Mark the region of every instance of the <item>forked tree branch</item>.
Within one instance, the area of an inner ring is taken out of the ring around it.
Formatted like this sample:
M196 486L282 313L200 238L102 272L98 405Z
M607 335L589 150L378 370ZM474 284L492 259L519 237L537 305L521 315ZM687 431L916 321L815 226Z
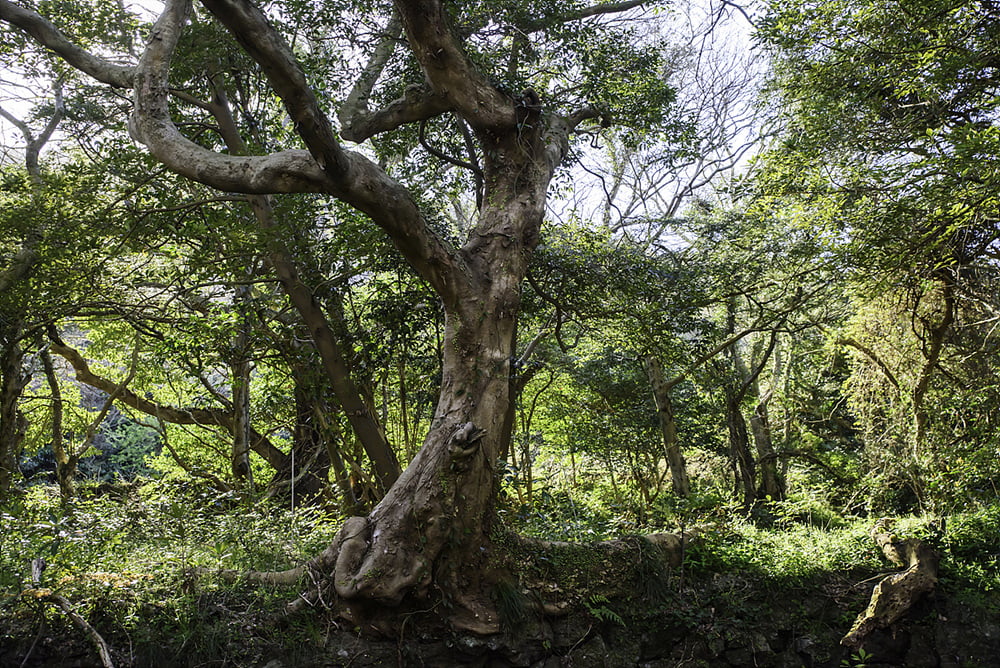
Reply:
M183 176L221 190L255 194L302 192L325 192L362 211L387 232L408 261L437 291L446 303L455 303L464 291L462 286L473 273L458 253L433 231L410 193L365 156L341 149L328 131L329 123L316 115L320 111L309 107L316 101L312 93L289 89L285 83L275 82L276 91L285 97L290 113L301 114L296 128L314 154L327 161L322 166L306 151L288 150L261 157L223 155L199 146L182 135L172 121L167 104L170 62L185 20L188 3L184 0L168 0L136 69L135 90L136 108L131 125L133 132L166 167ZM251 53L275 79L283 72L293 79L298 68L278 37L271 35L267 46L256 47ZM253 30L265 30L249 15ZM230 30L238 33L239 23L234 23ZM303 78L296 85L307 86ZM268 34L274 30L267 24Z
M498 130L515 128L517 123L513 100L488 82L468 58L451 29L450 22L440 0L396 0L395 5L401 19L412 52L420 64L433 90L448 100L449 104L476 130Z

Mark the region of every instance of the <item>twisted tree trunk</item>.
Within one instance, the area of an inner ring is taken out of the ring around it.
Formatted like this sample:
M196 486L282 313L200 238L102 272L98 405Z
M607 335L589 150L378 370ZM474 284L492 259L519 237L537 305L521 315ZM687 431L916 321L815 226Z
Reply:
M870 535L890 562L906 569L885 577L875 586L867 609L858 617L849 633L841 640L841 644L853 648L859 647L870 633L876 629L889 626L902 618L920 597L933 589L937 581L939 555L930 547L918 539L898 540L891 530L893 519L882 518L870 531Z

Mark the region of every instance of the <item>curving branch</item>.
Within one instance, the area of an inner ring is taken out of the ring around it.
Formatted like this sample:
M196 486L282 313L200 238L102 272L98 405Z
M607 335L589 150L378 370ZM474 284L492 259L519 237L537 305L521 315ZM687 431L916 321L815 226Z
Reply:
M22 592L21 597L32 598L38 601L50 603L59 608L80 630L84 632L96 648L101 661L101 665L105 668L114 668L114 663L110 646L95 628L78 612L73 604L65 597L55 593L48 589L34 588Z
M347 97L339 113L339 119L344 126L349 126L353 117L358 114L368 113L368 102L375 85L382 74L400 39L402 27L399 17L394 13L386 27L382 38L376 47L369 62L359 76Z
M888 366L875 351L861 343L855 339L848 337L841 337L834 342L837 344L854 348L863 354L876 364L883 373L887 381L898 391L901 389L898 381Z
M406 88L403 95L378 111L372 112L359 108L352 111L342 110L340 118L342 124L341 135L344 139L360 143L377 134L395 129L407 123L424 121L447 112L452 108L447 98L420 84L415 84Z
M187 14L187 0L170 0L154 26L149 44L135 71L135 110L130 125L133 135L148 147L151 153L171 170L183 176L221 190L255 194L318 192L330 194L370 216L374 222L386 231L412 266L437 290L446 303L456 303L473 272L458 253L429 226L412 195L374 163L358 153L340 150L329 129L329 124L310 106L316 101L310 91L291 90L282 82L273 83L280 94L287 95L286 106L298 119L296 128L313 151L288 150L261 157L224 155L199 146L182 135L172 121L167 104L170 62ZM258 48L252 52L275 79L281 71L292 77L298 65L286 61L292 54L283 52L277 37L271 37L270 46ZM253 29L263 29L254 22Z
M153 28L147 47L135 69L135 110L130 121L130 131L134 138L146 145L155 158L178 174L221 190L255 194L282 192L322 192L326 184L324 172L307 151L297 150L279 152L265 157L226 156L199 146L182 135L171 120L168 105L168 82L170 61L188 14L189 3L184 0L169 0Z
M56 334L50 332L50 337L53 341L50 350L62 357L74 368L78 381L105 392L130 407L165 422L184 425L219 426L229 430L233 430L233 417L231 413L212 409L196 408L179 408L162 405L140 396L125 386L93 373L87 362L78 351L62 342ZM287 456L274 446L266 436L252 430L251 436L253 449L273 467L277 469L285 464Z
M406 88L402 96L376 112L370 111L368 104L373 89L400 40L402 26L398 15L394 14L386 28L383 36L372 54L371 59L359 76L338 114L341 127L341 135L344 139L360 143L377 134L397 128L404 124L428 119L448 111L450 107L446 98L436 93L425 85L413 84Z
M115 64L92 54L75 44L45 18L33 11L21 7L6 0L0 0L0 19L18 28L39 43L54 52L75 68L102 82L121 88L131 88L134 68Z

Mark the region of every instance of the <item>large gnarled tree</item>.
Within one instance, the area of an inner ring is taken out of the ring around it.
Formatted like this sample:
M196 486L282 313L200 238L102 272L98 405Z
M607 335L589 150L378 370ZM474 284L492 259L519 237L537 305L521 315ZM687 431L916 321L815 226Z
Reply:
M241 0L203 0L201 5L222 23L266 77L306 150L291 148L260 156L213 149L184 135L171 117L171 98L190 101L171 71L185 56L178 50L193 10L188 0L168 0L135 66L116 65L82 49L45 18L23 6L0 0L0 18L100 82L135 91L130 133L171 171L219 190L248 194L259 223L268 225L273 194L319 192L365 214L391 238L401 255L440 297L446 317L440 396L424 445L369 516L349 519L331 546L308 566L325 574L342 600L392 605L442 594L454 625L484 633L498 629L482 579L490 553L495 460L511 426L504 420L509 402L521 286L539 236L551 180L568 155L574 134L586 123L610 121L615 112L655 123L670 95L662 80L651 24L641 19L644 0L589 5L577 2L501 3L449 3L438 0L399 1L371 22L382 27L383 37L370 43L370 60L339 107L340 136L355 143L419 127L420 142L431 154L468 170L478 212L465 239L456 243L442 236L421 197L364 153L345 148L299 57L265 11ZM431 147L424 136L427 122L443 118L460 131L467 155L459 160ZM291 298L316 336L321 328L293 269L272 262ZM363 405L347 412L355 431L366 429ZM276 5L274 16L285 20L295 11ZM337 360L326 358L323 366L336 376ZM389 69L409 81L389 80ZM330 47L313 46L312 57Z

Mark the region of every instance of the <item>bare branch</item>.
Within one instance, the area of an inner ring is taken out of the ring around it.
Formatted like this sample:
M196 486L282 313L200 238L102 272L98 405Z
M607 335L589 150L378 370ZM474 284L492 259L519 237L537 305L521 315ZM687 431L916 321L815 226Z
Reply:
M482 170L477 166L465 161L455 158L432 146L428 143L425 132L426 128L426 122L420 122L418 137L420 145L429 153L443 161L458 167L472 171L478 178L482 178Z
M47 589L32 589L26 591L21 595L34 598L38 600L51 603L59 608L71 619L73 623L87 635L97 650L104 668L114 668L110 647L104 639L84 617L78 613L72 603L66 598Z

